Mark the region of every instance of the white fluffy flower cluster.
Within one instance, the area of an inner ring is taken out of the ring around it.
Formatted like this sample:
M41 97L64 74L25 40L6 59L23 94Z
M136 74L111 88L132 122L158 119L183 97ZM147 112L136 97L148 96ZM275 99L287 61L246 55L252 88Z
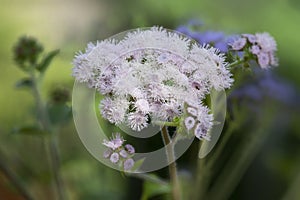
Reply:
M158 121L172 121L174 117L180 117L184 111L184 103L189 101L189 105L196 107L206 95L210 93L211 89L222 90L230 87L233 81L223 54L219 53L217 49L207 46L199 46L195 42L180 34L158 27L154 27L147 30L138 30L127 34L124 39L119 41L115 40L106 40L93 44L89 44L85 52L77 54L74 60L73 76L79 81L87 84L91 87L97 89L104 97L99 106L103 117L115 124L126 124L136 131L139 131L147 127L151 122ZM208 115L208 112L204 112L203 115Z
M240 37L233 41L230 45L231 46L233 50L242 50L249 49L249 52L255 56L257 60L257 61L261 68L268 68L272 66L276 66L278 65L278 61L275 55L275 53L277 50L277 46L276 42L272 36L268 33L264 32L266 33L247 34L242 34L241 37Z
M134 160L131 158L135 152L135 150L133 146L129 144L124 145L125 140L121 137L119 133L115 133L110 140L104 140L103 145L104 145L109 148L103 153L103 157L109 159L112 163L121 165L125 171L127 171L131 169L134 165Z

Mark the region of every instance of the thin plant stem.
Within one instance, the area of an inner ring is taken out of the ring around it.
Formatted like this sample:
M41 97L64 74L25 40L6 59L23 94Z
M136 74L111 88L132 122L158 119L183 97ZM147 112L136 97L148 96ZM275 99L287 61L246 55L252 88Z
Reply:
M216 147L216 151L214 152L213 152L212 156L208 162L208 164L207 164L209 168L212 168L217 161L220 157L226 145L231 137L234 130L236 130L237 127L236 126L232 124L224 134L224 136L221 140L219 145Z
M48 132L50 134L50 138L48 138L44 137L44 142L46 149L49 149L48 154L50 159L51 167L53 173L56 191L57 191L59 200L63 200L66 199L66 198L63 181L60 171L60 158L58 150L58 140L56 132L54 132L50 124L45 105L44 104L41 97L39 88L38 81L34 73L35 72L31 72L31 77L33 82L33 86L32 88L34 97L36 102L38 115L38 119L44 131Z
M205 199L205 195L208 187L209 185L210 175L210 171L208 167L207 166L206 160L205 158L199 159L201 158L198 158L197 163L196 174L196 178L194 184L195 189L192 194L192 198L190 199L195 199L199 200L201 199ZM200 142L199 145L199 151L202 145L202 142Z
M61 173L60 172L60 158L58 148L58 137L56 133L52 133L51 137L50 135L50 140L48 144L49 146L51 161L52 165L52 169L54 177L55 183L57 189L58 195L60 200L66 199L64 187L64 184Z
M159 126L175 127L178 127L179 123L172 122L158 121L153 121L152 123Z
M0 169L5 176L12 184L23 198L26 200L33 200L33 198L24 185L21 181L12 170L8 167L6 163L7 163L4 158L4 157L0 151Z
M246 61L243 59L239 60L235 60L237 61L231 63L227 66L229 69L233 69L238 66L244 62Z
M174 143L172 142L166 126L164 126L161 131L162 136L164 144L166 148L166 152L168 161L172 160L173 162L169 164L169 169L170 179L172 187L172 199L175 200L180 200L181 198L181 192L178 177L176 164L175 160L174 147Z

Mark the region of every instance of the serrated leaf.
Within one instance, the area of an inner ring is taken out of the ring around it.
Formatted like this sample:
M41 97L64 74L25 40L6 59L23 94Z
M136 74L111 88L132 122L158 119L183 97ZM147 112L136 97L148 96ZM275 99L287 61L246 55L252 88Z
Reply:
M42 73L45 72L53 59L57 54L58 56L59 50L55 50L53 51L52 51L45 55L43 59L41 60L40 64L38 64L36 68L38 68L36 69Z
M30 88L34 85L32 84L34 84L31 78L24 78L20 80L15 84L15 86L17 89Z
M54 125L58 125L63 124L70 120L72 116L72 111L71 107L65 104L50 104L47 106L48 114L49 118L51 123Z
M35 125L25 125L23 126L14 128L12 132L14 134L30 135L34 135L39 136L44 135L47 133L44 131L39 127Z

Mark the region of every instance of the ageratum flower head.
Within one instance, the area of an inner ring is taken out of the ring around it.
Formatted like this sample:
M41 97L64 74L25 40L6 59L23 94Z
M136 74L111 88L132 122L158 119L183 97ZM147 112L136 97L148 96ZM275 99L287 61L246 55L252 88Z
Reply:
M277 45L275 40L269 33L263 32L265 33L247 34L243 34L239 37L238 37L229 44L233 50L240 51L248 51L252 54L259 65L262 69L266 69L278 65L278 60L275 54L277 50Z
M213 47L207 46L201 46L181 34L164 29L160 27L154 27L150 29L128 32L122 40L109 39L92 44L88 44L85 52L80 52L75 56L74 61L73 75L77 81L84 83L100 92L104 97L99 106L102 116L114 124L126 124L134 130L139 131L149 126L150 123L156 120L165 121L171 121L176 117L181 117L184 112L184 103L188 102L189 105L197 110L202 110L201 100L213 89L218 90L222 90L230 87L233 81L223 54ZM207 119L207 117L200 118L196 120ZM208 115L208 112L203 112L203 115Z
M135 152L135 150L133 146L129 144L124 145L125 140L121 137L120 133L116 133L109 139L111 140L105 140L103 141L103 145L107 147L106 151L104 151L103 156L104 158L109 159L111 163L115 164L119 164L126 171L130 170L134 165L134 161L132 158Z

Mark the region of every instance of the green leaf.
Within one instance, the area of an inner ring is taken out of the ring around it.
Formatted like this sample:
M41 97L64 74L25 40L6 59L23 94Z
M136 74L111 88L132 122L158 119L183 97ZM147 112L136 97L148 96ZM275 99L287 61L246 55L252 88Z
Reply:
M14 134L30 135L34 135L39 136L44 135L47 133L41 129L41 128L36 125L25 125L23 126L14 128L12 132Z
M42 73L45 72L48 67L50 64L53 58L57 55L58 55L59 51L60 50L56 50L52 51L45 55L43 59L41 60L40 64L38 64L36 68L38 68L36 69Z
M165 194L169 194L171 191L171 187L170 183L161 184L153 182L154 181L145 181L143 187L143 192L141 200L146 200L154 196ZM157 177L155 178L160 179L155 175L151 175L153 177Z
M72 117L72 111L71 107L65 104L48 104L47 107L49 117L50 121L53 125L60 125L65 123L69 121Z
M24 78L20 80L15 84L15 87L18 89L27 89L32 87L34 83L33 82L31 78Z
M140 170L139 169L142 165L145 159L146 158L141 158L143 159L140 159L136 161L135 161L134 165L131 169L130 171L133 172Z

